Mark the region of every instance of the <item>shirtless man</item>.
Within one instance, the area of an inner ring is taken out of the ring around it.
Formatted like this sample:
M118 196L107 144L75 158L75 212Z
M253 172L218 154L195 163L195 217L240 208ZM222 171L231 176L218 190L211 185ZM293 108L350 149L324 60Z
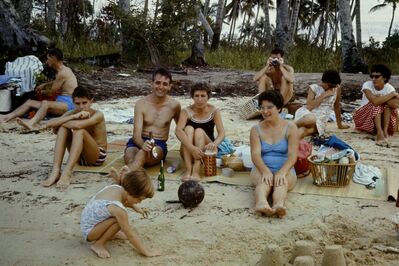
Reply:
M73 168L77 164L88 166L99 166L106 160L107 138L105 122L103 113L91 108L93 98L88 90L79 86L74 91L72 95L75 109L67 112L60 117L51 120L45 124L44 128L53 128L57 135L54 152L54 162L52 171L46 180L42 182L42 186L47 187L57 183L56 187L62 190L69 186L71 180ZM61 168L66 148L69 152L69 156L65 167L61 174Z
M284 101L284 106L290 101L293 95L294 69L290 66L284 63L283 57L285 52L278 48L272 49L271 55L268 59L265 67L257 73L255 75L253 80L258 82L259 93L263 92L263 91L272 89L279 90L283 97Z
M132 170L145 166L149 166L157 164L166 157L167 151L167 146L166 141L168 140L171 121L177 122L181 108L180 103L176 100L167 95L171 88L172 78L170 73L165 68L159 68L152 74L151 94L138 101L135 106L134 113L134 118L133 137L129 139L124 155L124 159L127 166ZM159 151L158 156L151 156L150 151L155 145ZM151 141L151 134L154 142Z
M37 109L35 116L27 122L21 123L22 119L17 118L17 122L25 127L29 130L33 130L37 128L37 123L44 119L48 112L49 113L57 115L61 115L68 111L73 109L74 105L71 96L74 90L77 86L77 80L70 68L66 67L63 63L63 55L60 49L54 48L47 51L47 64L56 71L56 79L52 81L40 85L35 89L39 90L43 90L47 87L51 87L50 94L57 95L56 101L51 101L43 100L45 101L29 100L12 112L6 115L0 115L0 122L7 122L12 119L21 116L28 112L31 109Z

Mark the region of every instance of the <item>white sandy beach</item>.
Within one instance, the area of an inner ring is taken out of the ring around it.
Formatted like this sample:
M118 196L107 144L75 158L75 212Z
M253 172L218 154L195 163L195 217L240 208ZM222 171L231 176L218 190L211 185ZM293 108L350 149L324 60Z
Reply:
M131 223L144 242L162 251L162 257L147 258L139 255L127 241L113 241L107 244L112 257L106 260L100 259L90 250L82 238L79 227L80 214L89 198L111 181L108 176L97 174L75 173L71 186L63 193L53 188L41 188L40 181L45 179L51 168L55 136L50 132L35 134L21 134L15 122L3 126L0 136L0 207L2 212L0 218L0 265L255 265L260 258L266 246L273 243L279 245L289 262L296 240L309 240L316 244L316 265L320 265L325 245L342 244L347 265L398 265L399 254L381 252L373 247L380 244L398 248L399 244L390 217L399 210L393 202L290 193L288 197L288 214L284 219L268 218L256 215L254 211L253 188L211 183L203 184L206 196L203 202L195 209L185 209L179 204L168 204L164 201L177 199L178 181L166 181L166 192L156 192L154 198L146 200L140 206L150 209L150 219L141 218L138 213L128 212ZM331 123L328 133L335 134L352 145L362 155L362 162L383 168L398 167L399 138L396 134L392 149L376 146L370 136L356 133L353 129L339 130ZM257 120L244 121L239 117L239 106L249 98L235 98L227 97L209 100L221 109L227 137L236 145L249 144L249 129ZM131 134L133 125L107 123L109 141L126 138ZM100 109L132 109L138 97L128 99L99 102L95 106ZM177 97L184 107L192 101L186 97ZM170 136L170 143L176 143L173 124Z

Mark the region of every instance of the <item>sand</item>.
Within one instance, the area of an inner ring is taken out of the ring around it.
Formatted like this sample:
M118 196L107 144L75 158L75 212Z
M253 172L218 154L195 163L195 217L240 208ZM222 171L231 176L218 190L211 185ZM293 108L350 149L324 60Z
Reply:
M107 244L112 257L106 260L100 259L90 250L82 238L79 227L80 214L90 197L111 181L109 177L97 174L75 173L71 186L64 193L52 188L41 188L40 181L46 178L51 168L55 136L50 131L38 134L22 134L15 122L3 126L0 135L0 207L2 212L0 218L0 265L255 265L268 245L275 244L280 247L286 260L290 260L297 240L306 240L315 243L315 265L320 265L325 246L341 244L347 265L398 265L399 255L378 251L373 245L399 246L390 217L399 210L390 202L288 193L288 215L283 219L261 217L254 213L253 188L232 186L214 183L203 185L206 193L204 201L195 209L185 209L179 204L169 204L164 201L177 199L178 182L166 181L166 192L157 192L153 199L143 201L141 206L150 209L150 216L147 220L130 210L129 217L131 224L145 243L162 251L162 257L147 258L139 255L127 241L113 241ZM395 166L399 163L398 154L399 141L397 135L391 149L376 146L370 136L356 133L353 129L339 130L332 123L328 127L329 133L337 135L348 142L362 155L363 161L379 167ZM210 99L215 104L221 108L227 137L236 145L249 144L249 129L257 120L244 121L239 118L239 105L249 98L229 98ZM109 141L124 138L132 134L132 126L127 124L107 123ZM133 107L138 97L128 99L98 102L95 107L102 108L125 109ZM192 101L186 97L178 97L184 107ZM170 143L176 142L173 124L170 136Z

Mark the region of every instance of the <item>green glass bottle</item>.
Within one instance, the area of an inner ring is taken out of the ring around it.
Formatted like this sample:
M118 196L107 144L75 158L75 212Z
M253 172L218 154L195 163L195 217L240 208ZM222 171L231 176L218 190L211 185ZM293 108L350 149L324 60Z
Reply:
M165 180L163 164L163 160L161 160L160 173L159 171L158 179L158 183L157 190L160 191L164 191L165 189Z

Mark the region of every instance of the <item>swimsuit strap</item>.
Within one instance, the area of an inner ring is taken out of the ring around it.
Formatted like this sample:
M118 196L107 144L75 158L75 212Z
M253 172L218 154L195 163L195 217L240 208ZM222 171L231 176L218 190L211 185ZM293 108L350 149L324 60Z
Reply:
M285 130L285 135L284 133L286 140L288 137L288 129L289 123L287 123Z
M206 123L212 120L213 120L215 112L217 111L217 108L214 108L207 118L201 120L194 118L194 111L190 108L192 107L188 107L186 108L189 118L188 116L189 120L190 120L196 123Z
M112 184L110 185L109 185L103 188L94 195L93 198L94 198L99 194L105 190L111 187L118 187L123 189L123 187L117 184Z

